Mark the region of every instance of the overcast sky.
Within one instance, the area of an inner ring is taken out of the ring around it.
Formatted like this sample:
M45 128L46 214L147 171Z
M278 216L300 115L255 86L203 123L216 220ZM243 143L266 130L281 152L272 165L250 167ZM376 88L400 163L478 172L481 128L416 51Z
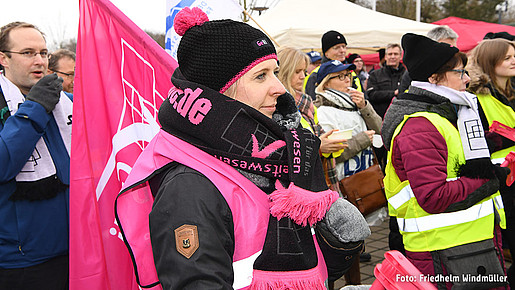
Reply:
M79 13L78 0L2 0L1 8L0 27L13 21L25 21L37 25L46 35L49 48L52 49L54 44L58 43L62 40L72 38L77 38L77 33ZM111 0L118 8L141 28L148 31L165 33L166 26L165 22L166 14L166 0Z
M54 50L61 41L73 38L77 39L77 35L79 16L79 0L0 0L2 3L0 6L0 27L14 21L25 21L36 25L46 34L47 44L50 50ZM111 2L140 27L144 30L156 33L165 33L166 27L166 0L111 0ZM274 7L281 0L247 0L247 5L264 6ZM181 0L169 0L178 2ZM255 12L251 15L257 15Z

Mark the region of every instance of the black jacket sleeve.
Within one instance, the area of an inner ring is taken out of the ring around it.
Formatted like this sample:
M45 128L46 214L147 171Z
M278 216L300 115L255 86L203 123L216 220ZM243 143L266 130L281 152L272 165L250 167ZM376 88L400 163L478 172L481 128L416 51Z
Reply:
M161 179L159 188L155 194L155 200L149 217L151 241L158 277L164 289L232 289L234 277L232 266L232 259L234 252L234 236L232 215L229 206L217 188L202 174L183 165L177 164L169 169ZM185 224L197 226L198 232L199 247L189 259L177 252L174 230Z

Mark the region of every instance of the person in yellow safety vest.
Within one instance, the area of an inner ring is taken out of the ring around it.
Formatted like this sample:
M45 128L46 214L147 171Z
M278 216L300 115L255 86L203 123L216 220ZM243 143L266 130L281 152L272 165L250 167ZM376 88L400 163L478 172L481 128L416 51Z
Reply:
M305 54L309 57L309 61L306 70L305 69L306 75L309 75L316 67L320 66L322 59L322 58L319 52L313 50ZM305 81L307 80L306 78ZM305 83L304 81L304 83L303 86Z
M332 30L327 32L323 35L321 39L322 49L322 63L333 60L338 60L342 62L342 63L346 63L347 49L347 42L344 36L340 33L336 31ZM320 67L320 65L310 73L304 81L303 86L303 91L310 96L313 97L316 95L315 90L317 83L316 84L317 77L317 73ZM361 83L356 73L352 71L352 87L363 93L363 88L361 87Z
M468 90L477 95L479 112L491 153L492 163L502 163L509 152L515 151L515 142L493 132L489 132L489 127L495 120L512 128L515 128L515 94L512 84L512 79L515 75L515 43L504 39L483 40L472 52L467 68L471 73L471 82ZM505 247L509 249L510 253L515 252L515 210L514 201L515 185L508 187L503 181L500 191L505 207L507 222L507 228L502 233ZM515 268L511 267L508 271L508 279L511 285L515 285Z
M427 37L433 40L450 44L452 46L457 46L458 34L447 25L439 25L427 32ZM390 233L389 239L391 243L390 246L391 249L396 249L402 252L405 252L402 243L402 237L398 229L397 223L395 218L390 218ZM407 70L405 70L401 79L400 84L398 88L399 92L407 92L408 88L412 81Z
M505 180L507 171L492 164L475 101L475 96L465 91L469 78L463 69L467 63L466 55L448 44L436 42L424 36L409 33L402 36L402 45L405 52L403 59L413 81L407 93L401 94L394 100L384 119L382 130L383 141L389 151L384 182L390 216L396 217L403 240L407 258L425 275L450 275L454 277L492 273L504 276L499 228L505 228L504 206L498 192L500 180ZM449 288L454 284L466 288L465 280L459 279L440 286ZM502 281L484 286L495 287L504 285ZM459 252L454 259L449 258L449 252ZM478 257L477 252L485 252L485 257Z

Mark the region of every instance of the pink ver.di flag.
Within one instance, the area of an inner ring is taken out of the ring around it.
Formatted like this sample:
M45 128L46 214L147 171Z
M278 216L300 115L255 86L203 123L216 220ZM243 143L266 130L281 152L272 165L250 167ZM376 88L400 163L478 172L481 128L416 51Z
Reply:
M75 81L71 160L70 211L70 290L138 289L131 260L114 217L114 201L138 156L159 129L157 115L159 107L171 86L170 78L178 63L108 0L80 0L80 14Z

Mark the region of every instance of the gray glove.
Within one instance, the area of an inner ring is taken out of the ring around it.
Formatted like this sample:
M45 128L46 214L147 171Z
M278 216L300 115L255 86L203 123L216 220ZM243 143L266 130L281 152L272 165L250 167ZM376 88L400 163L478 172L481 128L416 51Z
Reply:
M25 99L36 102L42 105L46 110L49 113L54 109L59 100L62 89L63 78L58 77L56 73L45 76L36 83L30 90Z
M356 207L345 199L340 198L335 202L333 203L322 221L320 221L318 226L322 229L326 229L330 233L339 241L345 243L361 241L370 236L371 232L366 220Z

